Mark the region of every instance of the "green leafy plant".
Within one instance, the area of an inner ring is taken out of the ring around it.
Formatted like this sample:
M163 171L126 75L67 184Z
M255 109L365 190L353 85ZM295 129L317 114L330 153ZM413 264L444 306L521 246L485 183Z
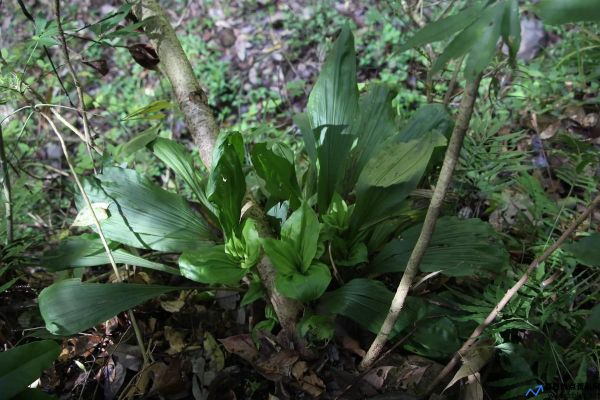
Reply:
M376 261L385 257L400 232L403 246L391 252L396 258L411 246L417 227L404 231L419 219L408 211L412 202L410 196L428 169L438 161L432 158L435 149L444 146L452 121L442 106L424 106L402 129L396 125L391 90L380 84L369 85L364 95L359 97L356 80L356 60L353 37L348 28L343 28L310 95L306 113L296 118L305 142L305 151L297 155L281 143L257 143L248 152L240 134L235 132L222 133L213 153L212 170L205 181L196 172L191 158L180 145L162 137L145 144L185 182L202 212L198 215L188 205L188 200L160 188L131 170L106 166L103 173L85 181L85 189L93 204L106 204L106 217L101 221L102 233L117 246L119 242L135 248L179 253L179 272L188 279L206 284L236 285L246 275L252 283L244 300L244 305L261 296L260 281L255 267L263 249L276 271L275 287L283 296L300 301L308 310L332 285L332 268L336 265L345 267L340 273L344 276L395 271ZM63 281L43 290L39 300L48 330L55 332L73 332L93 325L148 298L174 288L118 284L106 285ZM493 232L480 220L453 220L447 230L453 235L444 240L444 224L440 226L440 243L434 242L429 252L432 262L423 265L426 271L437 269L436 252L450 251L444 243L470 242L471 248L457 247L453 254L454 267L439 267L453 276L501 271L507 256ZM65 249L79 249L63 256L64 251L44 261L54 269L103 264L107 259L98 255L98 244L88 235L64 243ZM253 216L258 205L248 200L247 173L255 174L261 183L255 196L264 200L264 214L275 216L268 228L258 226ZM321 341L331 337L321 316L316 315L299 326L300 332ZM358 303L350 303L348 315L357 321L376 316L381 321L387 306L358 308ZM145 267L172 272L171 268L155 262L150 263L113 246L115 258ZM76 318L82 311L81 304L92 304L105 296L111 299L101 313L85 312L86 318ZM473 250L492 246L496 252L487 257L475 256ZM56 307L56 301L67 302L81 296L77 301L79 310L64 306ZM374 290L368 285L359 287L367 297ZM131 291L126 300L114 293ZM265 234L265 229L275 230L275 238ZM454 329L452 320L443 320L450 330ZM342 285L337 296L348 293ZM371 260L375 261L369 269L362 268ZM482 234L471 232L476 225ZM407 316L405 327L412 318Z

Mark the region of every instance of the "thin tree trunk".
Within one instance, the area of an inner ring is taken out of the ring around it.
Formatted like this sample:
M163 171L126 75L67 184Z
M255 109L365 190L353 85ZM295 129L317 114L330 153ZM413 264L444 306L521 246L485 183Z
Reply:
M208 103L207 97L195 76L191 65L166 15L158 3L154 0L145 0L137 4L136 14L140 20L148 20L143 29L150 39L159 57L161 69L170 81L177 102L185 117L187 124L198 150L203 163L209 171L212 163L212 151L215 145L218 133L218 127Z
M143 0L136 10L136 14L140 20L152 19L143 26L158 54L160 61L159 66L168 78L171 84L179 105L184 114L188 125L205 166L210 169L213 151L218 133L218 126L207 103L207 98L193 72L192 67L181 46L175 32L162 9L155 0ZM263 256L257 267L258 272L276 314L287 338L294 342L298 349L305 354L305 346L304 341L296 335L296 322L302 307L301 303L283 296L275 288L275 280L276 272L267 257ZM253 216L257 219L262 235L271 235L266 218L262 212L257 209Z
M481 74L476 78L467 84L459 110L457 121L447 148L444 160L423 225L421 232L409 259L403 276L399 284L386 318L370 348L359 366L360 371L370 367L378 359L399 316L412 283L417 274L419 266L432 237L445 195L451 181L452 175L460 153L465 135L467 131L471 117L481 78Z

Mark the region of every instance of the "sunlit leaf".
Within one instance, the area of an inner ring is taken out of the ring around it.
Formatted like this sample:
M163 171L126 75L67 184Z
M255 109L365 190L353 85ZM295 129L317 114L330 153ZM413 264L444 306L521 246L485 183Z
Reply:
M348 26L344 26L326 59L319 76L310 94L307 107L312 129L325 125L350 125L357 114L358 102L358 93L356 75L356 59L353 36Z
M87 267L110 264L110 261L98 235L81 235L70 237L62 241L58 247L46 252L41 259L41 265L46 269L50 271L58 271L70 268ZM124 249L118 248L112 245L111 251L115 261L118 264L127 264L169 273L175 275L179 275L179 270L160 263L153 262L132 254Z
M212 284L226 284L233 285L239 283L242 277L246 274L247 270L241 268L240 264L225 252L225 246L221 245L202 249L186 251L179 257L179 264L182 276L197 282Z
M211 243L211 235L205 222L194 212L183 198L176 194L164 190L132 170L117 168L105 168L103 173L85 180L84 188L93 203L109 203L109 218L101 223L104 234L109 239L135 247L171 252L179 252ZM79 198L77 207L82 210L86 204Z

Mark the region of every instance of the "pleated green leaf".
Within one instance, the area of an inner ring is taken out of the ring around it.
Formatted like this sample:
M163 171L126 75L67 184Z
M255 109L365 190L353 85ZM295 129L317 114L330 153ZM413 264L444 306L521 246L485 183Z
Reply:
M358 190L364 187L387 187L401 183L419 181L426 167L434 147L441 146L447 142L442 135L434 132L429 132L424 138L412 140L404 143L395 143L384 147L371 157L364 168L359 178L357 186Z
M107 238L133 247L170 252L179 252L212 243L210 234L206 224L199 215L194 212L183 198L176 194L164 190L147 179L137 174L134 170L118 168L105 168L103 174L86 179L84 187L92 203L108 203L109 218L100 223ZM77 205L79 209L86 206L80 198Z
M277 154L272 149L268 148L266 143L257 143L252 150L252 163L258 175L265 181L265 186L275 201L280 201L291 200L291 207L296 207L299 203L301 195L296 175L295 167L287 158Z
M594 0L541 0L537 5L536 10L538 14L542 19L544 23L555 25L572 22L589 21L600 21L600 8L598 2Z
M347 169L346 167L349 157L350 150L355 139L343 126L322 126L314 130L320 138L317 150L317 156L319 165L317 186L318 202L319 209L325 212L329 207L330 203L335 192L342 193L341 186Z
M578 262L591 267L596 267L600 266L600 233L593 233L592 235L581 238L575 242L564 244L562 248L575 256Z
M353 280L336 290L325 293L320 299L318 307L320 312L344 316L354 321L364 328L374 333L378 332L387 314L393 298L393 294L382 282L368 279L359 278ZM392 333L392 337L410 325L416 320L423 317L427 308L422 300L408 296L403 311Z
M164 163L175 172L176 175L186 183L200 202L214 215L215 211L213 205L207 200L198 170L194 165L190 152L181 144L169 139L163 138L157 138L149 145L155 155Z
M356 182L358 176L375 151L380 149L384 141L398 132L395 122L396 113L391 103L396 94L383 84L372 84L368 86L367 92L359 99L359 112L357 120L351 127L351 134L357 138L357 145L352 151L350 165L348 169L345 185L352 187Z
M311 264L317 252L317 247L319 238L320 226L317 215L305 201L298 210L294 211L282 226L281 231L281 235L283 239L287 239L294 244L295 250L301 260L300 271L304 272Z
M515 62L518 51L520 47L521 39L521 30L519 10L519 0L506 0L505 3L504 15L502 19L501 32L504 43L508 46L511 62Z
M213 169L211 172L207 186L206 193L208 199L215 207L219 221L227 238L231 237L239 233L242 201L246 192L246 188L245 177L242 168L244 156L243 142L240 133L231 133L221 136L219 142L215 148L213 155Z
M111 284L89 283L82 282L77 279L68 279L53 284L42 290L38 297L40 311L46 325L46 329L54 335L71 335L88 329L113 317L119 313L131 308L164 293L178 289L177 287L120 283Z
M109 259L101 242L100 238L96 235L87 234L78 236L70 237L62 241L57 248L47 251L40 260L43 267L50 271L59 271L71 268L88 267L110 264ZM116 263L121 264L126 264L179 275L179 270L160 263L149 261L141 257L134 255L123 249L117 248L112 244L111 251Z
M357 114L358 102L358 94L356 72L356 59L353 36L348 26L344 26L326 59L319 76L310 94L307 107L312 129L325 125L350 125Z
M496 234L491 225L478 219L470 219L464 220L454 217L443 217L438 220L431 242L420 265L420 270L424 272L431 272L441 270L443 275L454 276L466 276L500 272L508 263L508 254L502 242ZM393 240L386 245L369 266L369 273L403 272L420 233L422 225L416 225L402 233L401 238Z
M5 399L9 399L23 391L39 377L44 369L50 368L59 355L61 350L60 346L54 340L42 340L22 345L21 345L0 353L0 398Z
M182 276L194 281L209 284L224 284L233 285L239 283L242 277L246 274L247 270L241 268L240 263L235 261L230 255L226 254L224 245L221 245L202 249L187 251L182 254L179 259L179 264Z

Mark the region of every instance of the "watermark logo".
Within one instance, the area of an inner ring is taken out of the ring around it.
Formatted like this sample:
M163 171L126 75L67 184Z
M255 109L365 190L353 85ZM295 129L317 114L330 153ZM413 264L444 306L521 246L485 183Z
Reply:
M525 397L530 397L528 396L532 395L532 397L537 397L539 394L544 392L544 389L542 385L539 385L534 388L529 388L525 394Z

